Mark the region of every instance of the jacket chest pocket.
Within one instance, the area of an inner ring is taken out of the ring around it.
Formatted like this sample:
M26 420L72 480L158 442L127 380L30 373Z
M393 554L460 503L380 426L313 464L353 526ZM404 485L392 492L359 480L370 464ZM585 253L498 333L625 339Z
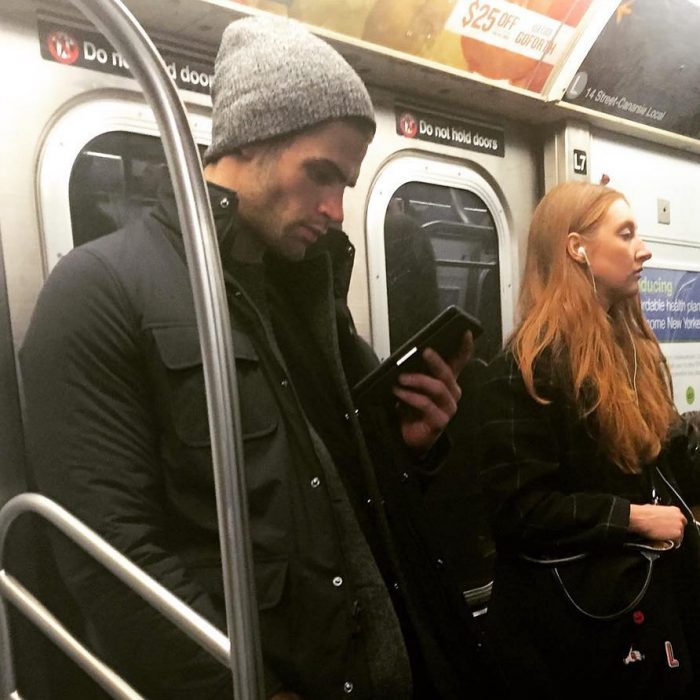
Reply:
M196 326L182 326L163 326L151 328L160 366L157 376L158 387L157 399L163 398L163 405L158 407L172 427L178 438L189 447L201 447L210 445L205 384L198 332ZM264 437L274 432L278 424L277 407L261 365L258 355L249 337L239 331L232 331L241 417L241 425L244 440L251 440Z

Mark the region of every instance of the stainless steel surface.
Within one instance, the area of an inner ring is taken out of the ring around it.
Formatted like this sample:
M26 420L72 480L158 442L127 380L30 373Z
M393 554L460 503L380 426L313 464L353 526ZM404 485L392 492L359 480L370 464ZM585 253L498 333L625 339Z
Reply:
M122 700L144 700L142 696L113 671L90 652L71 635L50 612L13 577L0 569L0 595L10 602L30 620L48 637L113 697ZM5 697L19 697L15 692L5 692Z
M158 121L176 196L193 291L203 359L216 487L228 634L236 643L232 645L231 664L235 697L244 700L263 697L261 654L258 635L251 548L248 534L247 507L235 368L228 311L214 226L198 153L188 127L185 111L176 89L155 47L133 16L119 0L73 0L73 4L89 18L123 56L141 87Z

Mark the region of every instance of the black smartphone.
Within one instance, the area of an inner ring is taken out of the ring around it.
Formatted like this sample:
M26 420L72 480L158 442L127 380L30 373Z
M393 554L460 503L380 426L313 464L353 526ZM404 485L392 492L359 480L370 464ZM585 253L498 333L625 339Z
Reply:
M448 360L458 352L465 332L471 330L474 340L484 331L480 321L457 306L452 305L445 309L411 338L402 345L377 367L352 388L353 398L357 406L370 403L381 403L392 397L391 389L396 383L399 373L427 372L422 356L423 350L429 347L436 351L442 358Z

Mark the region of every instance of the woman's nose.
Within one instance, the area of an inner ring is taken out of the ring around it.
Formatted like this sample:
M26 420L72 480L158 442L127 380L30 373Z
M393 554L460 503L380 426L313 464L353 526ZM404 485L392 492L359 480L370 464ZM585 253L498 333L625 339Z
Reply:
M636 257L639 261L645 262L652 257L652 253L647 247L643 240L637 252Z

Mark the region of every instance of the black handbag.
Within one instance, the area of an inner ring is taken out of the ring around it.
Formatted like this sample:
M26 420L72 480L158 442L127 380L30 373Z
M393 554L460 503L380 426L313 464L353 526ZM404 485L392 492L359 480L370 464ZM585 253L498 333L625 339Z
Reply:
M630 541L615 549L581 553L560 557L535 557L520 555L523 560L548 568L565 597L578 612L591 619L602 621L615 620L634 610L642 601L650 584L655 563L664 553L674 548L674 544L670 540L660 542Z

